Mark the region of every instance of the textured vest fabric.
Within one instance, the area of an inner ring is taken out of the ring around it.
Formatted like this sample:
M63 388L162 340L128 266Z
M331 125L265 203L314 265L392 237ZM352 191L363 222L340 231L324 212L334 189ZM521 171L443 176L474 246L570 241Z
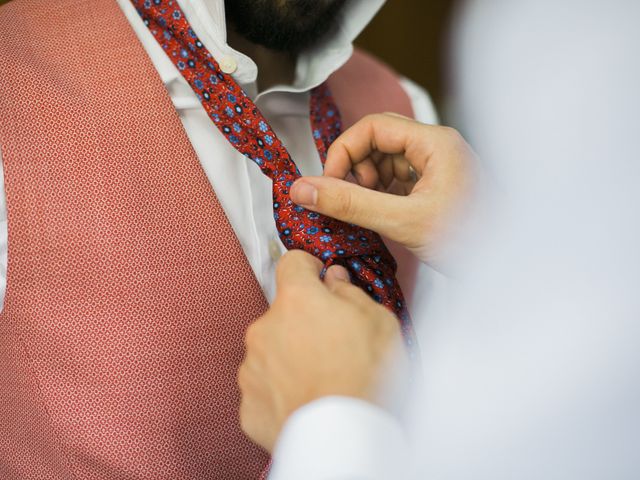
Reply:
M242 434L238 420L239 393L235 381L237 368L242 359L245 327L267 309L267 302L190 143L162 82L114 0L15 0L0 9L0 135L8 210L9 252L5 306L0 318L0 479L256 479L264 469L269 457ZM330 79L347 124L366 113L391 110L411 116L411 105L393 73L368 56L359 53Z

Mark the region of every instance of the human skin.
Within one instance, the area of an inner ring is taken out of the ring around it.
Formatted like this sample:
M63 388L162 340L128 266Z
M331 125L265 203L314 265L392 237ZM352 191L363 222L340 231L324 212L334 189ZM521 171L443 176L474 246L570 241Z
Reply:
M445 239L451 239L462 224L473 188L477 161L474 152L461 135L453 128L423 124L402 116L387 113L367 116L343 133L330 147L323 177L305 177L297 181L291 188L291 200L308 209L376 231L384 237L399 243L416 255L422 262L434 264L440 260ZM351 171L357 180L357 185L344 180Z
M322 262L303 251L291 251L282 257L277 268L277 295L268 312L249 327L246 336L246 356L237 376L242 395L240 414L242 428L256 443L271 451L286 420L299 407L325 396L346 396L376 402L382 374L397 357L402 342L397 319L388 311L350 283L348 271L335 265L320 279ZM396 115L385 114L367 117L343 134L331 147L324 177L306 177L298 181L291 194L295 201L311 209L370 228L405 245L423 260L430 260L439 240L468 196L474 154L461 136L452 129L424 125ZM356 185L342 180L353 168L360 183ZM379 191L391 187L405 196ZM415 170L417 179L410 173L409 165Z
M372 300L359 288L350 283L345 270L335 267L324 281L319 278L323 264L313 256L299 250L289 252L280 260L277 270L277 297L268 312L249 327L246 334L247 353L238 375L238 382L243 394L240 410L241 425L247 435L268 451L272 450L282 426L291 413L304 404L328 395L342 395L370 400L375 397L379 368L402 343L397 319L386 309Z

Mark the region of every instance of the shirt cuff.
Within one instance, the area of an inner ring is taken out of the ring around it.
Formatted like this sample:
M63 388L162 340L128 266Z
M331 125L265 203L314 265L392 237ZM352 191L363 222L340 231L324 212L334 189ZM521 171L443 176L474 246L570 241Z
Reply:
M363 400L345 397L324 397L300 408L290 416L282 431L273 455L273 466L268 480L323 480L356 479L360 480L402 478L401 471L406 464L405 457L408 451L408 442L399 421L386 411Z

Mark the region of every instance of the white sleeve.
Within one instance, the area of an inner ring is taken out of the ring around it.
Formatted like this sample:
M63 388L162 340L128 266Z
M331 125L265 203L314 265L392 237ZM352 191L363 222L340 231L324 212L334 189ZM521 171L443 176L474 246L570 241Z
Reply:
M410 99L414 114L415 120L423 123L432 124L439 124L439 118L437 112L430 96L425 90L414 82L405 77L401 77L400 80L401 85Z
M403 477L398 475L405 464L408 447L404 432L400 424L390 413L365 401L344 397L325 397L300 408L289 418L282 431L273 455L273 466L268 480L356 480L379 480Z

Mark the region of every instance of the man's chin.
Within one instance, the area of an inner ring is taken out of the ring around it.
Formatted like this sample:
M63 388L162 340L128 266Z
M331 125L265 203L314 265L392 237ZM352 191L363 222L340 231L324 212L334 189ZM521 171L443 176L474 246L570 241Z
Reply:
M318 43L326 36L335 30L339 20L341 11L348 0L225 0L227 21L237 33L253 43L263 46L272 50L294 53L298 53Z

